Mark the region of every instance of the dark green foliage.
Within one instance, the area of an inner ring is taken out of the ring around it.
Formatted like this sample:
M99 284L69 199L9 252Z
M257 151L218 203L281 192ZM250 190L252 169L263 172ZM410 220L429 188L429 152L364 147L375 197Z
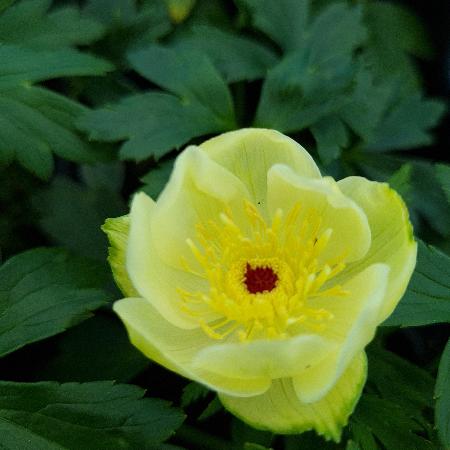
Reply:
M402 300L394 312L387 320L384 324L388 326L413 326L424 325L442 322L450 322L450 258L446 255L433 247L427 246L422 242L419 242L418 262L413 276L406 293Z
M0 425L2 429L2 444L9 448L21 448L22 443L27 442L28 448L63 449L109 450L119 448L148 450L159 448L158 444L169 437L185 418L178 410L171 408L168 403L160 400L143 398L144 391L136 386L128 385L116 385L112 382L71 383L61 384L47 382L26 384L22 383L0 382Z
M34 198L34 205L40 216L40 226L56 245L62 245L77 254L105 262L107 255L107 238L100 228L108 217L117 217L126 213L126 206L120 195L123 173L121 167L115 164L105 164L90 167L86 166L82 168L81 175L84 184L77 183L66 177L57 176L49 187L36 194Z
M99 307L109 299L106 293L99 289L104 283L106 276L97 265L81 259L73 257L63 250L45 249L35 249L15 256L0 266L0 357L27 344L53 335L89 317L91 311Z
M0 380L0 448L10 450L121 449L180 450L179 444L198 450L266 450L443 450L450 446L450 351L447 328L450 317L450 166L443 147L428 148L435 142L435 130L446 111L445 103L426 94L435 91L434 66L426 66L425 80L417 62L425 64L436 55L424 24L408 7L395 1L269 0L0 0L0 247L7 259L0 267L0 353L5 382ZM277 436L251 428L225 412L215 394L197 383L189 383L151 363L130 344L126 331L111 310L111 302L119 298L106 263L108 241L100 228L106 218L126 215L132 193L144 189L155 201L168 182L178 150L225 131L250 126L274 128L290 135L311 152L324 173L340 178L357 174L388 183L405 198L419 243L418 264L404 297L368 350L369 376L364 393L339 444L327 442L312 432L291 436ZM399 351L408 360L383 348L398 332L395 327L410 327L411 342ZM182 427L183 414L164 401L145 397L142 388L103 380L134 383L180 405L190 417ZM53 244L63 248L33 248Z

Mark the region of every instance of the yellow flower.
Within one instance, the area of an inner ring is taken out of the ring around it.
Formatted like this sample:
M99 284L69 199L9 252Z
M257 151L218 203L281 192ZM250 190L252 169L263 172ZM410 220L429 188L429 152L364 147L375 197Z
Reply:
M404 293L416 262L416 246L404 202L387 184L372 182L360 177L350 177L338 182L329 177L322 177L310 155L293 140L273 130L246 129L220 135L199 146L190 146L178 157L172 176L157 202L140 192L134 197L129 216L108 220L104 227L112 245L109 258L117 283L128 298L115 302L114 309L126 325L132 343L148 357L171 370L214 389L228 410L254 427L280 433L297 433L313 429L326 438L339 441L341 433L361 394L367 371L364 348L372 340L377 326L390 315Z

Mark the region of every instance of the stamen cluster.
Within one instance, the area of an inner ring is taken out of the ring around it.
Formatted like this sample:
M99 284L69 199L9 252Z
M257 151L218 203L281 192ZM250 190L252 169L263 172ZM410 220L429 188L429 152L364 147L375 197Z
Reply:
M179 289L183 311L197 318L205 333L212 338L219 339L236 335L242 342L262 337L277 338L287 337L299 325L319 333L334 316L328 311L314 306L314 299L325 296L336 297L348 294L339 284L334 285L329 281L345 268L345 254L324 261L324 251L332 235L332 229L322 229L321 215L315 210L303 211L300 203L295 204L290 211L277 210L268 225L259 209L249 201L245 201L243 207L244 214L239 223L230 210L221 213L217 222L212 220L197 225L195 241L188 238L187 243L194 257L196 267L183 260L184 269L205 279L209 287L206 292L189 292ZM204 317L212 312L221 318L208 323Z

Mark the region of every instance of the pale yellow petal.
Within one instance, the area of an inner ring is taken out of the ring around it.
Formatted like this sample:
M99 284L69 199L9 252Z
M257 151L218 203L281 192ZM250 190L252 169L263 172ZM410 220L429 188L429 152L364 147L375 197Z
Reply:
M344 194L353 199L364 211L368 219L372 234L372 243L368 253L364 259L349 266L342 275L342 279L347 279L372 264L377 263L386 263L390 268L389 279L383 306L378 318L380 322L384 320L392 313L405 291L415 267L417 252L417 244L414 239L412 227L407 209L401 197L385 183L373 182L361 177L349 177L338 182L339 186Z
M267 377L271 379L291 376L304 370L309 366L320 362L336 349L336 344L316 335L301 335L285 339L269 340L263 339L249 342L223 343L209 346L197 354L194 362L198 367L207 368L217 373L232 377L243 378Z
M149 358L171 370L205 385L213 390L238 396L251 396L264 392L270 387L270 379L262 377L243 379L229 377L193 366L192 362L198 352L212 344L210 339L201 329L191 330L184 330L172 325L160 314L151 305L147 300L139 298L127 298L114 303L114 309L125 324L131 341L137 348Z
M183 328L197 328L199 323L180 309L182 303L177 288L182 288L193 292L207 290L205 281L201 278L181 270L176 269L165 264L159 256L155 246L154 237L152 231L152 222L156 206L155 202L142 192L135 195L132 203L130 215L130 226L126 262L127 271L134 286L141 296L145 298L171 323Z
M320 178L320 172L312 158L306 150L294 140L274 130L250 128L230 132L222 134L207 141L199 146L214 160L223 166L244 182L250 194L252 202L264 208L266 203L267 181L267 173L274 164L280 163L288 165L297 173L305 177Z
M155 245L161 258L167 263L175 267L183 267L182 257L193 263L193 256L186 242L187 239L196 240L196 225L212 220L217 221L222 213L228 208L242 213L244 199L248 198L248 193L242 182L230 172L209 158L204 151L197 147L188 147L177 159L169 182L159 197L152 224L152 233Z
M133 297L139 295L133 286L125 267L126 250L129 232L129 215L120 217L107 219L102 227L102 229L107 235L110 245L108 252L108 261L111 267L116 284L125 296Z
M318 179L307 178L297 174L293 169L285 165L276 165L270 169L268 176L268 207L269 213L272 217L278 209L282 209L286 215L298 202L301 208L298 221L299 227L309 214L321 219L320 231L331 229L332 233L330 240L323 253L324 260L332 259L340 255L346 254L345 261L353 261L362 258L370 248L371 234L367 218L362 209L352 200L346 197L340 190L337 183L330 177Z
M338 345L338 349L329 357L299 373L293 379L293 384L298 397L305 403L315 402L327 394L341 376L355 356L361 353L368 343L373 339L378 323L378 319L385 293L388 278L389 268L383 264L376 264L369 267L342 286L349 292L347 296L312 299L309 303L315 307L325 309L333 314L334 318L327 323L327 327L321 334Z
M223 394L218 395L225 408L245 422L258 429L267 430L280 434L297 434L310 430L314 430L328 440L331 439L339 443L343 428L346 424L359 399L366 379L367 365L365 354L361 352L351 363L332 389L325 397L314 403L302 403L297 397L291 379L285 378L275 380L269 390L263 394L248 398L241 398Z

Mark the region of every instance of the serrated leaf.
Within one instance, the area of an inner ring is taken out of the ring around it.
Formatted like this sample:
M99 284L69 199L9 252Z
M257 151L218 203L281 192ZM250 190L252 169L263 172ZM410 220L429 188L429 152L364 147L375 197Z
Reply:
M234 115L231 95L224 81L207 57L197 52L178 51L160 46L151 45L144 49L129 53L129 60L132 67L144 77L178 96L185 102L195 102L202 106L215 116L216 120L223 123L224 128L234 126Z
M10 448L32 448L65 449L108 450L117 448L150 450L169 437L180 426L184 419L181 413L166 402L158 399L142 398L145 391L133 385L116 385L112 382L104 381L81 384L75 383L60 384L48 382L36 383L26 383L0 382L0 424L11 443ZM23 430L21 434L16 433L18 429Z
M435 415L435 420L438 433L440 439L445 448L450 448L450 341L449 339L441 357L435 391L436 404Z
M59 333L89 317L91 311L103 305L108 298L104 291L97 289L106 281L106 276L98 266L85 260L71 256L64 251L53 249L34 249L12 257L0 267L0 356L7 354L29 343L37 341Z
M181 407L185 408L198 401L206 397L210 392L206 387L195 382L189 382L183 389L181 400Z
M4 44L0 46L0 60L2 63L0 66L0 90L11 89L21 85L26 85L37 82L67 76L71 76L102 75L113 69L112 65L108 62L100 58L71 49L49 50L38 50L25 48L18 46Z
M78 126L89 134L90 139L105 141L120 141L128 139L121 147L120 153L121 159L134 159L138 161L153 157L157 160L174 149L180 147L192 138L221 131L225 131L222 124L205 108L197 103L184 103L178 98L170 94L158 92L150 92L145 94L140 94L125 98L115 105L87 113L78 120Z
M174 44L176 48L201 51L208 55L211 60L222 74L227 82L231 83L245 80L249 81L262 78L266 75L268 69L276 63L277 57L274 52L256 41L234 33L224 31L214 27L206 25L198 25L193 28L191 33L187 35L183 35Z
M352 62L353 51L361 44L364 38L364 30L360 22L361 12L359 8L352 8L342 3L330 5L318 15L307 29L307 39L301 47L289 54L276 66L270 71L264 84L255 120L255 126L275 128L284 132L298 131L318 121L328 115L338 112L349 102L348 89L353 76L354 68Z
M141 189L154 199L158 199L157 198L169 179L171 173L173 168L174 161L175 160L171 159L160 163L155 167L153 168L139 180L145 184Z
M107 238L100 228L104 222L106 218L120 216L126 212L126 207L119 193L120 184L111 189L111 185L105 185L104 181L91 179L97 173L99 178L103 177L105 171L110 174L112 165L97 165L88 170L88 187L62 176L56 177L50 185L35 195L33 204L40 215L40 226L56 245L62 245L79 255L106 262L107 252Z
M282 48L286 51L295 50L304 44L307 35L306 28L309 16L309 0L242 0L242 3L248 7L251 13L254 26L265 33L270 37Z
M370 394L364 394L361 399L350 421L359 423L359 426L365 428L367 432L373 434L384 446L386 450L412 449L417 450L434 450L431 442L419 435L425 431L406 408L386 399L382 399ZM369 450L363 447L362 450Z
M420 93L410 93L402 98L394 98L388 110L377 125L371 140L366 148L368 151L379 152L408 149L431 144L432 138L430 131L439 121L446 109L444 103L440 101L424 99Z
M386 326L418 326L446 322L450 322L450 258L445 254L436 249L419 241L418 258L418 262L407 290L393 314L382 324Z
M79 162L90 163L107 159L109 155L104 149L89 144L83 140L79 132L75 129L74 120L87 109L81 105L63 96L39 87L22 87L11 90L0 92L0 160L5 164L16 158L23 166L41 178L45 179L49 177L53 168L53 152L65 159Z
M0 41L10 44L16 44L26 47L45 49L55 49L77 45L86 45L96 40L102 36L104 29L102 25L90 18L81 16L80 11L75 7L69 6L49 11L53 0L22 0L11 7L0 16Z
M91 139L110 141L129 140L123 144L120 154L123 159L143 160L152 156L157 160L170 151L181 146L194 137L225 131L235 128L235 122L230 93L223 79L205 55L178 51L154 45L132 53L129 57L132 65L139 73L153 82L174 93L152 92L126 97L118 104L86 114L78 123L80 128L89 133Z

